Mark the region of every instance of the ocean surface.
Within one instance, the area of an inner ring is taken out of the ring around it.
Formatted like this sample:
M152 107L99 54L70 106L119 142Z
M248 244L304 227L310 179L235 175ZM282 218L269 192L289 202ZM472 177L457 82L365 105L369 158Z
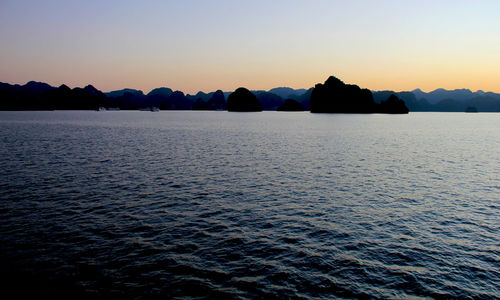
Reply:
M322 298L500 298L500 114L430 113L411 113L407 115L349 115L273 112L251 113L164 111L160 112L118 111L56 111L52 112L0 112L0 272L3 277L1 294L101 298Z

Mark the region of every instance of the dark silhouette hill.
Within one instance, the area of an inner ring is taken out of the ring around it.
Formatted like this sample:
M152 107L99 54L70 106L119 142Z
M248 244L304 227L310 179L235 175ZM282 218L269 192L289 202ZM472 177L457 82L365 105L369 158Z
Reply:
M381 103L389 99L392 94L403 101L410 111L438 111L463 112L469 107L474 107L480 112L500 112L500 94L489 92L479 91L473 92L467 89L460 89L452 90L438 89L428 93L418 89L411 91L396 92L392 91L370 91L374 105L370 100L369 91L354 85L346 84L334 77L330 77L326 82L308 90L285 87L280 87L264 91L252 91L260 104L263 110L276 110L285 104L285 99L291 99L297 101L306 110L311 110L311 98L314 98L312 111L339 112L356 112L360 113L379 112ZM194 95L185 94L180 91L175 92L167 87L157 88L145 95L142 91L134 89L124 89L103 93L91 86L71 89L64 84L57 88L42 82L30 81L24 85L0 83L0 110L43 110L66 109L96 109L96 105L107 107L117 107L121 109L136 109L152 107L158 107L169 110L183 109L219 110L227 109L226 101L231 93L219 91L206 93L200 92Z
M387 100L383 101L379 104L376 104L376 112L378 113L395 114L407 114L409 111L408 107L405 104L405 102L392 93L388 98Z
M221 90L217 90L216 92L212 92L208 93L199 92L195 95L188 95L186 96L189 100L193 102L192 110L226 110L226 102L224 94Z
M323 84L317 84L311 94L311 112L316 113L378 113L403 114L408 113L408 109L403 101L396 96L392 94L385 100L380 103L375 103L371 90L365 89L361 89L358 85L346 84L334 76L330 76Z
M488 92L486 93L482 91L472 92L465 89L449 91L443 89L439 89L437 94L433 92L429 93L422 92L421 90L415 90L411 92L405 92L383 91L373 92L375 102L380 102L391 94L394 94L404 101L410 111L425 111L448 112L463 112L467 107L471 106L476 107L479 112L500 112L500 94ZM428 98L432 99L433 103L429 102ZM467 94L471 96L471 98L466 98ZM445 98L439 98L435 95L438 95ZM457 98L453 97L458 94ZM432 93L429 97L428 95Z
M277 111L304 111L304 107L298 101L291 99L287 99L282 105L278 107Z
M253 112L262 111L262 107L257 99L257 97L246 88L240 87L228 96L227 107L228 111L241 112Z
M40 82L31 81L26 84L27 85L21 86L21 89L28 93L35 95L36 94L40 94L48 91L53 89L55 88L51 86L46 83Z
M117 107L121 109L136 109L150 106L146 99L146 95L140 90L130 89L125 89L119 90L106 93L107 97L108 95L109 102L107 107Z
M415 95L411 92L405 92L383 91L372 92L375 103L380 103L388 99L391 95L395 95L402 100L403 100L410 111L428 111L432 105L425 100L417 100Z
M316 113L371 113L375 112L375 103L371 93L369 90L360 88L356 85L350 85L346 84L334 76L330 76L325 82L324 84L317 84L311 94L311 112Z
M214 92L208 102L217 110L224 110L227 108L226 101L224 94L221 90L216 90L218 91Z
M111 102L117 107L121 109L137 109L153 107L157 107L166 110L191 110L194 102L186 97L182 91L172 91L170 88L162 87L154 89L146 95L140 90L126 89L110 92L106 94L113 100Z
M226 110L226 103L224 93L220 90L215 91L217 92L212 92L207 94L200 92L194 96L188 95L187 98L195 98L192 110Z
M314 89L315 88L311 88L307 90L306 91L306 92L300 95L295 94L290 96L289 98L294 100L300 103L304 108L304 110L309 111L310 109L310 100L312 92Z
M192 108L193 103L188 99L186 97L183 92L179 91L175 91L167 97L163 98L163 100L159 106L160 109L165 110L191 110Z
M273 93L268 92L264 91L254 91L256 92L252 92L257 98L258 102L262 105L262 110L270 110L275 111L280 106L284 103L284 102L283 98Z
M175 92L171 89L166 87L162 87L154 89L147 94L147 101L145 104L146 107L158 107L158 108L162 106L165 107L164 103L170 102L169 101L169 97Z
M487 93L486 93L482 96L476 96L473 98L466 101L465 102L465 106L467 107L471 106L476 108L478 112L500 112L500 99L499 94Z
M267 92L269 92L279 96L284 99L292 98L296 96L300 96L307 92L307 90L305 89L295 89L288 87L279 87L271 89Z
M91 84L83 88L78 88L71 89L64 84L57 88L49 90L41 94L41 99L43 99L44 103L48 103L52 109L65 110L96 110L101 106L107 105L107 98L105 94L95 88Z
M129 93L133 95L137 95L138 96L143 97L144 95L143 91L134 89L126 88L124 89L118 90L105 93L105 94L107 97L116 98L121 97L125 95L125 93Z
M428 93L423 92L422 90L418 89L412 91L414 95L415 95L417 99L425 99L432 104L436 104L441 101L447 99L452 99L461 102L463 102L472 98L476 95L470 89L462 89L448 90L440 88L435 90Z
M56 88L45 83L39 82L31 81L24 85L17 85L19 84L12 85L5 83L0 83L0 110L48 110L53 109L51 103L48 103L46 99L42 99L41 95L46 92L47 92Z
M161 87L151 90L147 95L148 97L155 96L169 97L173 92L173 90L169 88L165 87Z

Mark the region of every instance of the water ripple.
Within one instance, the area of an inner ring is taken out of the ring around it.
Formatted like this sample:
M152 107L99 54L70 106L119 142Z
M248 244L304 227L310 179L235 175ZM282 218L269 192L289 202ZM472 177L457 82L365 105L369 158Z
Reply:
M92 112L3 112L0 121L0 258L3 291L17 291L22 296L68 296L138 298L333 298L500 298L500 222L498 154L500 147L499 121L494 115L482 114L464 120L462 114L411 114L402 118L391 116L360 116L262 113L258 114L236 114L212 112L163 112L149 115L130 112L111 114Z

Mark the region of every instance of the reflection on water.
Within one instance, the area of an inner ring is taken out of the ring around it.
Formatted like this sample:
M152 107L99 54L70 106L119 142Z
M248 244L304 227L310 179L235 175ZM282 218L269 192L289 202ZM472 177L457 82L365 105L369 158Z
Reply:
M396 297L419 296L442 297L498 297L500 272L499 217L500 167L500 119L494 114L413 113L409 115L323 115L299 113L156 112L0 112L0 259L2 276L8 274L4 287L18 292L57 295L75 294L130 297L140 296L261 297Z

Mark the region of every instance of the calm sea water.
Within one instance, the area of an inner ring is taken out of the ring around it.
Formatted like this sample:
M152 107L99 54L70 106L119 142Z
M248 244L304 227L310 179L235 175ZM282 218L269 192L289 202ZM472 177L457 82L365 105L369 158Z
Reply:
M0 112L0 260L4 291L51 296L153 297L316 298L397 298L401 297L462 298L500 298L500 114L411 113L407 115L328 115L304 113L152 112L57 112Z

